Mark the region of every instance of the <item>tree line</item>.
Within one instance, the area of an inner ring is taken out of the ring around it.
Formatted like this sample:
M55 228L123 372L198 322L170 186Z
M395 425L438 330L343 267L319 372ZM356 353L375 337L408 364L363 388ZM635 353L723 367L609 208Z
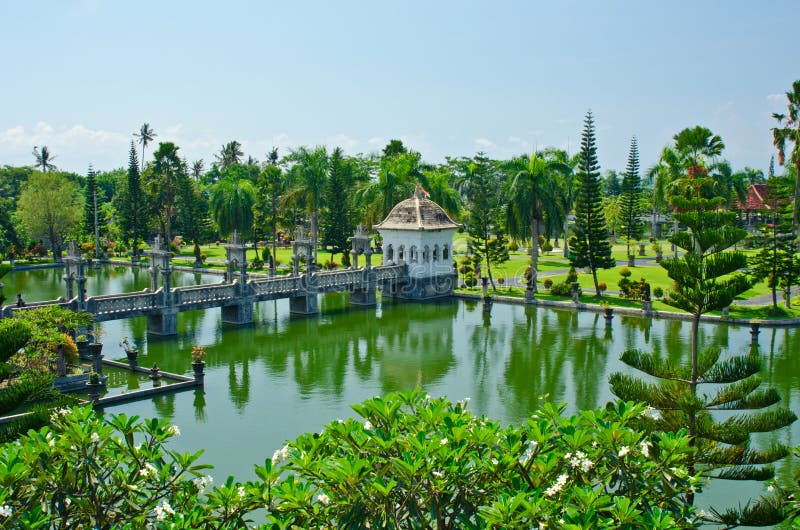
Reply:
M203 160L188 161L173 142L156 142L158 135L147 122L132 137L126 168L96 173L90 166L85 176L58 171L54 154L45 146L33 148L34 166L0 168L0 254L20 256L37 241L44 241L57 258L70 238L91 246L128 252L137 260L144 242L159 234L172 243L177 235L193 246L197 265L201 260L200 245L226 238L235 230L256 246L256 259L275 267L275 250L304 226L315 247L342 255L342 264L349 264L348 240L359 222L369 227L384 218L396 203L410 196L418 184L470 234L470 250L479 256L493 285L492 265L506 259L508 242L530 248L531 262L529 290L535 293L538 256L541 248L559 248L574 266L589 268L596 280L596 269L613 266L611 244L620 237L627 242L629 256L633 256L632 245L647 235L659 239L661 219L672 212L671 197L682 193L683 177L697 174L711 178L710 193L723 199L720 209L735 210L745 203L748 185L769 182L774 205L792 205L792 214L784 218L796 236L798 217L796 209L798 150L798 109L800 105L800 81L787 94L789 114L777 114L773 136L784 170L777 176L771 160L769 174L747 167L735 172L723 157L724 141L706 127L696 126L679 131L654 164L641 174L637 138L632 136L626 169L600 171L592 112L586 114L580 152L573 154L553 147L499 161L480 153L470 157L447 157L443 163L429 163L399 140L391 140L380 153L347 155L339 148L301 146L282 154L273 148L262 161L245 154L239 141L224 144L209 165ZM778 256L774 252L771 267L767 255L759 269L782 285L776 272ZM762 244L788 239L763 233Z

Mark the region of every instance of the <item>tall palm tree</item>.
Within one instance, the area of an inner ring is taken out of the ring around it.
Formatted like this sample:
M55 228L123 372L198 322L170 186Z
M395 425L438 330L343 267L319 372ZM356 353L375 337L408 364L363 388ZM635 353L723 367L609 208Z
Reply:
M689 176L692 177L694 173L703 163L703 157L713 158L721 154L725 146L720 136L713 134L711 130L701 126L694 126L696 127L683 129L673 137L675 144L675 149L686 157L689 164Z
M230 234L237 229L244 237L252 231L254 215L253 208L256 198L256 190L252 183L246 179L235 180L231 179L222 179L211 188L210 203L212 214L222 234Z
M199 181L204 171L204 163L203 159L198 159L200 160L196 160L192 163L191 170L191 174L195 181Z
M233 165L241 163L242 158L244 155L241 144L235 140L223 145L218 155L215 155L217 162L223 170Z
M651 232L655 237L656 233L657 219L658 215L666 211L669 206L669 202L668 198L678 180L683 177L686 167L686 159L677 150L670 146L665 146L662 150L658 162L647 170L647 177L653 188L652 201L652 219Z
M773 135L773 142L778 150L778 161L782 166L785 161L786 142L793 144L790 158L795 167L795 184L792 217L795 233L800 232L800 211L797 206L800 199L800 80L796 80L792 85L792 89L786 92L788 115L773 112L773 118L777 119L778 125L772 129Z
M357 193L357 201L364 207L366 222L370 224L380 222L398 202L409 197L416 183L425 182L420 168L421 155L417 152L412 151L381 158L376 180L372 180L361 187Z
M148 123L144 123L141 127L139 133L134 133L134 137L138 138L138 142L142 145L141 156L141 167L140 172L144 171L145 158L144 154L146 146L151 142L152 142L157 135Z
M40 149L38 146L34 146L33 151L33 155L36 161L35 167L39 168L42 173L44 173L57 170L57 167L51 162L57 157L49 151L48 146L42 146Z
M328 179L329 159L327 151L324 146L317 147L312 150L304 146L291 152L286 159L293 164L290 170L290 177L295 186L283 197L286 202L297 204L303 204L310 217L311 223L311 233L315 264L317 259L317 249L319 226L319 212L321 208Z
M512 160L508 167L510 180L508 189L507 226L511 235L517 237L524 231L530 230L531 242L531 263L530 276L526 290L526 296L531 297L537 290L537 276L539 245L539 238L541 231L541 226L548 203L555 201L555 190L556 186L553 173L556 167L564 171L568 170L560 161L546 160L536 153L532 153L529 157L519 157Z
M461 195L450 185L450 180L452 175L447 166L439 166L422 170L421 174L422 178L421 184L429 194L431 200L443 208L452 218L457 219L461 209L462 201Z
M172 244L171 223L176 211L176 201L181 180L186 178L186 168L178 154L179 149L173 142L160 143L154 155L153 169L148 188L156 206L168 248Z

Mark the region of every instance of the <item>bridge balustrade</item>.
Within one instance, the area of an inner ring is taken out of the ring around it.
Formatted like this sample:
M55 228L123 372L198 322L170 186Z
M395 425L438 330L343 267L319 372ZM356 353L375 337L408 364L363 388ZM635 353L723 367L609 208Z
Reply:
M363 278L363 270L346 270L342 271L319 272L312 275L309 282L309 287L314 288L323 289L337 287L345 287L360 283Z
M190 305L216 301L234 299L237 295L237 284L218 284L216 285L206 285L185 287L177 288L172 292L175 305Z
M405 265L388 265L386 266L379 266L372 269L376 275L376 280L380 281L392 279L399 279L404 275L406 267Z
M158 302L157 293L146 292L148 293L136 293L117 295L105 295L90 297L86 300L86 310L98 316L122 313L132 313L152 309L158 306Z
M274 278L266 280L254 281L248 282L252 290L257 296L262 295L270 295L290 293L297 291L300 285L299 282L300 278L295 276L282 278Z

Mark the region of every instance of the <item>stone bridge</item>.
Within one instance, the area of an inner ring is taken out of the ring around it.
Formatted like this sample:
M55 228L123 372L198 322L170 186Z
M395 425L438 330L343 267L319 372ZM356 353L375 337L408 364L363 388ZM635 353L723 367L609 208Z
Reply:
M371 306L376 304L376 290L379 286L385 294L392 296L402 295L402 288L409 282L408 265L404 263L371 267L372 250L357 233L353 240L353 263L351 269L302 273L299 268L302 259L313 265L313 256L310 242L302 239L293 240L293 271L286 276L248 278L245 247L239 243L238 234L234 234L231 243L227 245L227 271L223 283L172 288L169 281L170 267L168 251L162 249L160 239L156 238L153 249L146 252L150 257L151 287L139 292L86 297L83 261L73 243L64 261L67 298L31 303L22 308L7 306L2 309L2 316L12 316L15 311L55 305L74 310L83 310L91 313L97 322L146 316L148 333L163 335L177 334L177 316L179 312L221 307L223 323L245 324L253 322L253 307L256 302L289 297L291 312L295 314L314 314L318 312L317 294L336 291L349 291L351 305ZM452 294L451 282L444 283L450 287L439 295ZM358 265L360 254L366 258L363 268ZM73 292L73 282L77 282L78 292ZM158 279L161 275L163 283L159 288Z

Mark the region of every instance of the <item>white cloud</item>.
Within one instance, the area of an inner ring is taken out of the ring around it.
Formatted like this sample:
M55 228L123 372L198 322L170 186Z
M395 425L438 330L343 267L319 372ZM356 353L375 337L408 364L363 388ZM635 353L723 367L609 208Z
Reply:
M480 149L492 149L496 148L496 144L490 140L486 138L481 137L474 140L475 146Z
M384 138L380 137L372 137L367 140L367 144L374 146L382 146L386 144L387 142Z
M360 141L345 134L341 133L337 135L329 138L324 142L332 149L336 147L343 147L347 152L351 151L361 144Z
M770 94L766 96L766 99L770 101L781 101L785 98L785 94L779 93L777 94Z

